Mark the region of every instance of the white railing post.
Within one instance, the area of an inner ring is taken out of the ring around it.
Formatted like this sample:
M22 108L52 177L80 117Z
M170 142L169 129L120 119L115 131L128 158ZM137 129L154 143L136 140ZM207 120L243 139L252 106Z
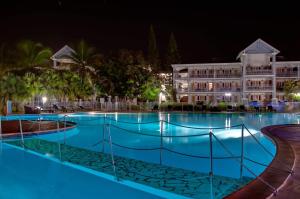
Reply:
M20 118L19 119L19 125L21 137L21 140L23 149L25 149L25 145L23 133L22 122Z
M244 124L242 124L241 135L241 153L240 162L241 160L240 167L240 178L244 177L243 176L243 170L244 154Z
M160 166L162 163L162 156L163 154L162 155L163 149L163 127L164 121L162 120L160 120Z
M213 141L212 139L213 133L211 128L209 132L209 136L210 152L210 170L209 174L210 180L210 197L211 199L215 198L212 196L214 195L213 192L213 145L212 141Z
M60 161L62 161L61 146L59 140L57 143L58 143L58 147L59 157ZM59 118L57 121L57 133L59 133L60 129L59 122Z

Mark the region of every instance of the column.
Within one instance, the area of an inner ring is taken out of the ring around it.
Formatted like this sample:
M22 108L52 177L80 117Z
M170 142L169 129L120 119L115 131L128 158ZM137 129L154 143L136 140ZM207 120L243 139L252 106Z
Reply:
M242 78L241 76L242 80L242 101L245 105L248 101L248 99L246 97L246 91L245 93L246 89L246 66L247 64L246 55L247 54L243 53L242 58L241 58L243 66L242 67Z
M212 96L213 98L213 102L216 106L217 101L216 98L216 92L215 94L216 90L216 87L215 89L216 85L216 71L218 68L216 70L216 66L214 65L213 64L214 76L212 83L213 81L213 92Z
M192 101L190 91L191 87L190 89L191 85L190 80L190 67L187 67L188 71L187 69L187 79L188 89L187 93L188 97L188 102L189 104L193 102Z
M277 103L278 101L276 97L276 70L275 66L276 60L276 54L274 53L272 53L272 76L273 74L272 83L272 102Z

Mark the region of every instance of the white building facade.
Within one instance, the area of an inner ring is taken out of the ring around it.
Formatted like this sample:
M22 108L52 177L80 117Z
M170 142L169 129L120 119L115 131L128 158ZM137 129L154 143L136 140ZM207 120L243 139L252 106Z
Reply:
M239 53L238 58L241 62L231 63L217 63L195 64L176 64L172 65L173 71L173 86L176 91L177 102L182 102L195 103L199 102L210 103L216 103L222 101L237 103L246 103L250 101L271 102L269 101L276 102L279 100L285 100L283 89L284 83L289 80L300 80L300 61L276 61L276 56L280 51L276 49L259 38L245 49Z

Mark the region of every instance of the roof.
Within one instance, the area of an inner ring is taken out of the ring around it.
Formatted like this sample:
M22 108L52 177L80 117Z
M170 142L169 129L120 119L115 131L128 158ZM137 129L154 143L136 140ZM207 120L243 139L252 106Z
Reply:
M53 60L60 59L64 59L68 58L74 54L75 52L72 48L67 45L66 45L58 51L53 55L52 55L51 59Z
M246 54L271 54L273 53L278 54L280 51L275 48L267 43L261 39L260 38L258 39L247 47L238 54L237 59L241 57L241 55L245 53Z

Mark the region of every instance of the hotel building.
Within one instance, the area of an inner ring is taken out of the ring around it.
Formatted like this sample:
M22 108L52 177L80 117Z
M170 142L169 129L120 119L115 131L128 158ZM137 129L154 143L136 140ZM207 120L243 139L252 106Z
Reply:
M192 64L176 64L172 65L173 71L173 86L176 91L177 102L183 102L194 103L202 101L207 103L210 102L216 103L220 101L224 101L236 103L246 103L250 101L256 101L267 102L271 101L276 102L279 100L285 100L283 89L284 83L289 80L300 80L300 61L276 61L276 56L280 51L276 49L262 40L258 39L239 53L237 58L241 61L234 63L214 63Z

